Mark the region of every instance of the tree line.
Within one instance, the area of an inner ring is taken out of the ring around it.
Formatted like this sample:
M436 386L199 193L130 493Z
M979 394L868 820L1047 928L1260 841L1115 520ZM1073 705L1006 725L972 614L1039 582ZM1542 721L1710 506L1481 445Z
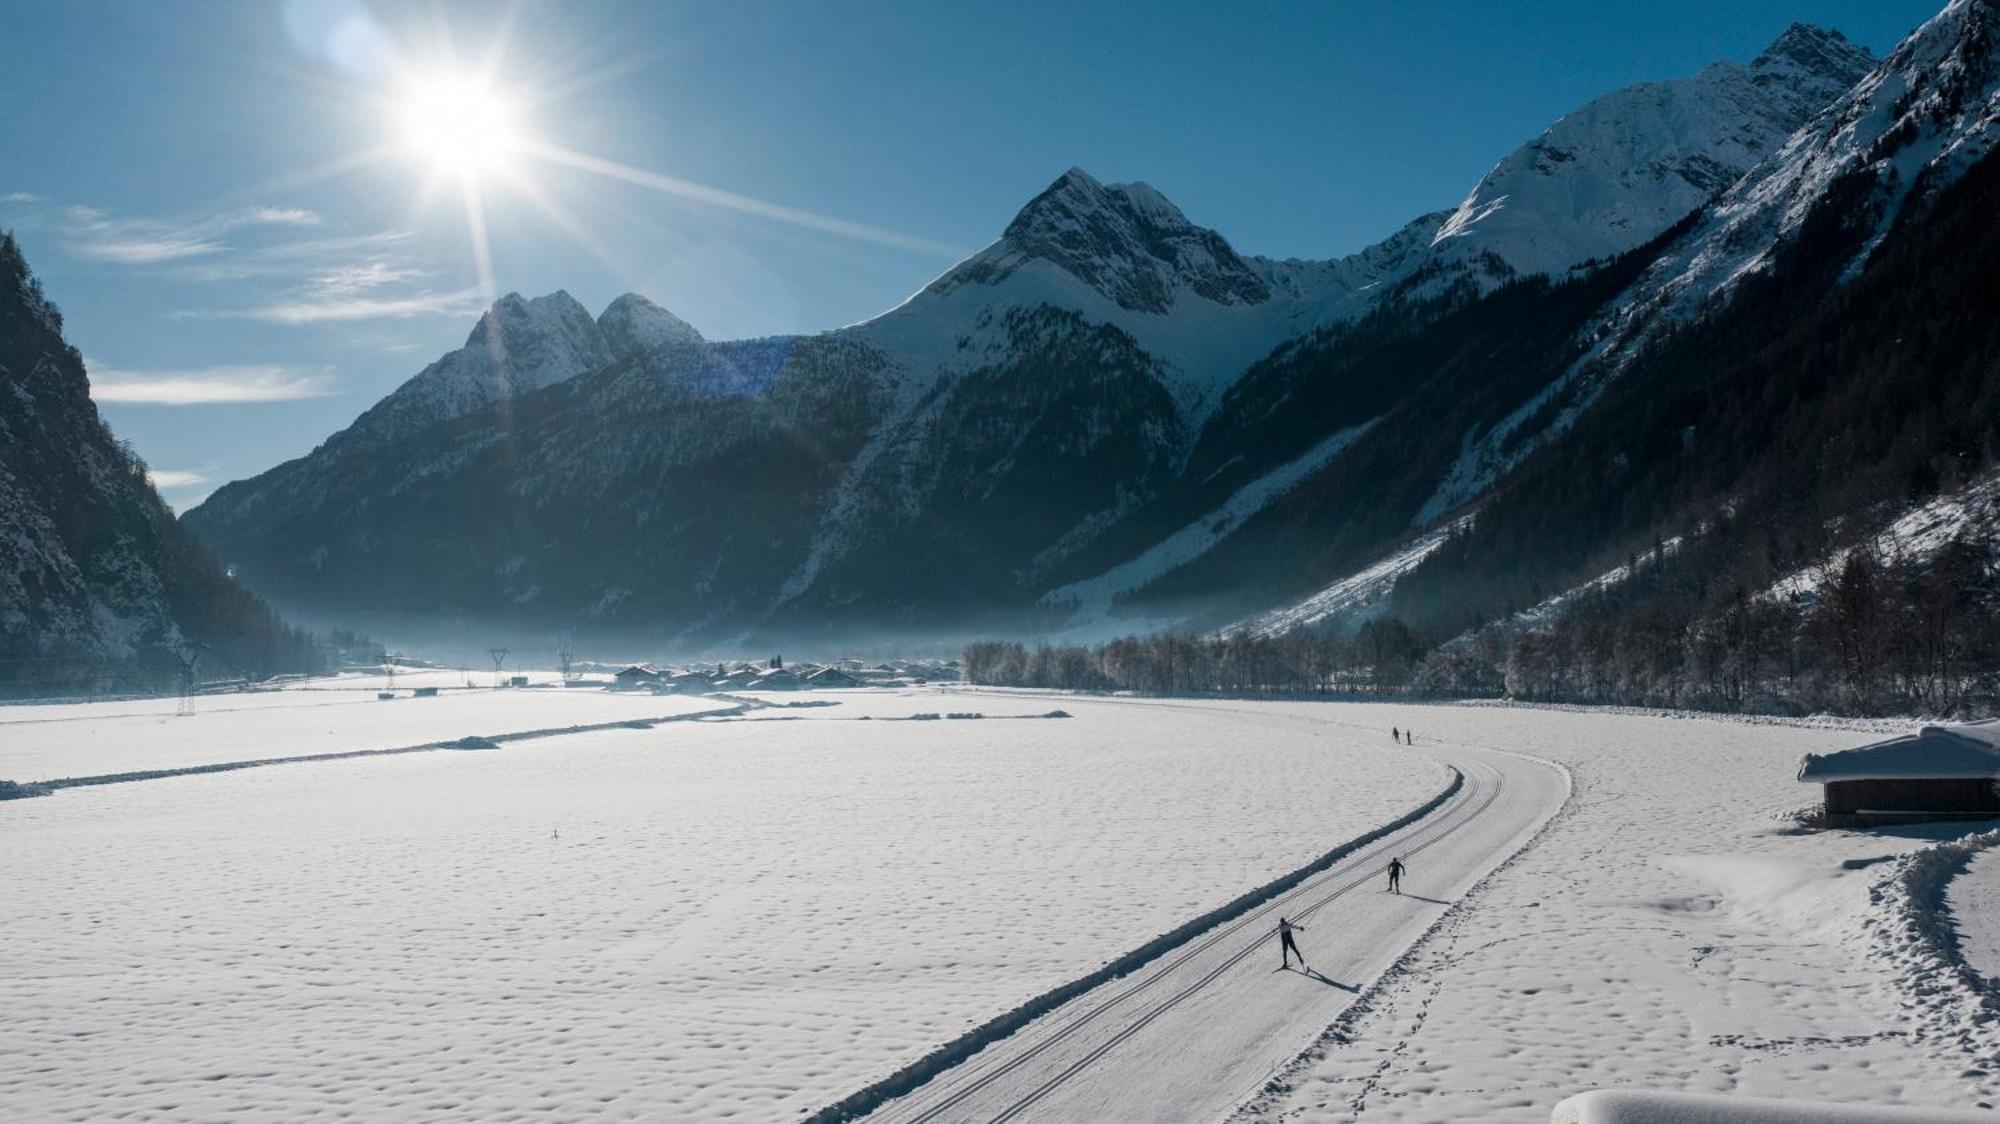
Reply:
M1669 551L1663 545L1630 561L1619 579L1533 612L1451 636L1429 635L1395 615L1380 615L1356 627L1303 627L1276 635L1163 633L1087 646L988 641L968 645L963 662L967 682L989 685L1157 693L1303 693L1436 698L1508 698L1541 702L1671 707L1732 712L1963 715L1991 712L2000 702L2000 571L1990 544L1963 534L1924 557L1862 544L1776 588L1716 590L1717 580L1702 550Z

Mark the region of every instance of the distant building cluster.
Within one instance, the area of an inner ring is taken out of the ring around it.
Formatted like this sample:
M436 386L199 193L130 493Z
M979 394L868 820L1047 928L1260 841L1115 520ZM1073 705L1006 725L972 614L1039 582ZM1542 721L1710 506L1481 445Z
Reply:
M728 663L658 666L646 663L628 665L612 674L610 686L615 689L648 690L658 694L706 694L739 691L779 691L909 686L938 682L957 682L962 672L958 661L898 661L870 664L857 660L844 660L829 664L786 665L776 656L764 664Z

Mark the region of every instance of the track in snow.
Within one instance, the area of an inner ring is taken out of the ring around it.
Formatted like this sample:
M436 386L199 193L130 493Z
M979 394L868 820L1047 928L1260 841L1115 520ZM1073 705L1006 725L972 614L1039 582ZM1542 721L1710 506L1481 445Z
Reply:
M1459 767L1466 783L1433 814L1362 848L1293 889L1132 973L1079 996L866 1117L887 1124L941 1124L961 1121L1096 1120L1162 1121L1215 1118L1234 1106L1313 1039L1423 932L1451 901L1520 848L1561 805L1568 792L1567 778L1553 766L1470 746L1426 746L1416 751ZM1301 943L1317 970L1313 975L1274 971L1267 958L1278 955L1273 929L1280 914L1305 925ZM1411 868L1403 898L1382 893L1382 869L1391 855L1401 855Z

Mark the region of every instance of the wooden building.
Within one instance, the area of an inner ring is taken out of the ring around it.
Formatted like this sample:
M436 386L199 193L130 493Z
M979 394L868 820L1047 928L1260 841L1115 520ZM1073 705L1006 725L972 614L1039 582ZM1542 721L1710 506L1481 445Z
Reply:
M662 681L663 677L659 671L648 665L635 664L620 670L613 677L613 686L623 688L634 688L649 687Z
M804 676L805 683L814 688L824 689L835 688L853 688L861 686L861 681L837 667L828 666L815 669Z
M1835 826L1851 827L1931 820L1973 820L2000 817L2000 719L1962 724L1927 726L1914 733L1830 754L1807 754L1800 762L1798 780L1823 786L1827 821Z

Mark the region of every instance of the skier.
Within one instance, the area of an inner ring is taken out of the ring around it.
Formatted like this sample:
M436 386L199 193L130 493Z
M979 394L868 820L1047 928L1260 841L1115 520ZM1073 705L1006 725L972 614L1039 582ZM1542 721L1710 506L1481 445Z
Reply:
M1392 726L1392 742L1396 742L1400 743L1402 740L1402 735L1400 731L1397 727Z
M1399 857L1393 857L1387 868L1389 883L1389 888L1393 893L1400 894L1400 881L1405 868Z
M1405 744L1410 745L1414 745L1414 739L1413 730L1404 730Z
M1306 962L1294 939L1293 932L1303 930L1303 926L1297 926L1281 916L1277 931L1281 939L1281 970L1289 969L1289 956L1298 955L1302 968L1306 966Z

